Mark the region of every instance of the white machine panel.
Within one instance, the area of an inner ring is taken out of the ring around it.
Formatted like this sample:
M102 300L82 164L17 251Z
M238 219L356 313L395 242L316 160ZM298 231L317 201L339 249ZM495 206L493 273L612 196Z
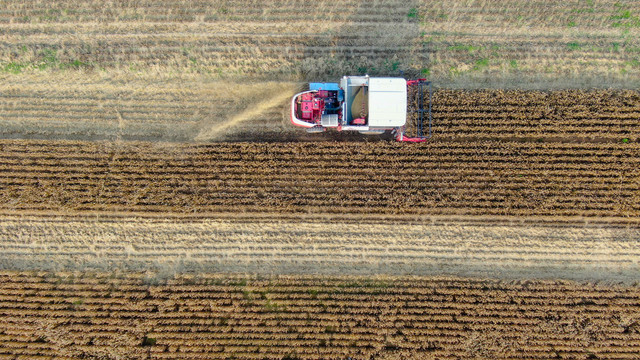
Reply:
M321 117L321 125L324 127L337 127L338 125L338 114L323 114Z
M406 80L402 78L369 78L369 97L368 102L369 106L368 117L369 127L397 127L402 126L406 123L407 105L407 99Z

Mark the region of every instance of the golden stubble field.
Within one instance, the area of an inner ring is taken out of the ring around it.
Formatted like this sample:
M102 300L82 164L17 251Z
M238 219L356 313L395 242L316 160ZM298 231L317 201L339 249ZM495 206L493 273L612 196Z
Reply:
M313 6L301 0L188 2L170 0L150 1L65 1L45 2L30 0L6 3L0 14L0 29L3 35L0 63L5 74L71 70L173 76L195 73L202 77L243 77L254 79L298 81L302 78L327 80L344 74L363 73L390 75L426 75L443 86L468 88L499 87L635 87L639 83L640 23L635 2L613 1L573 1L551 4L546 1L416 1L381 0L371 1L314 1Z
M214 218L189 216L168 218L164 216L113 216L96 214L91 216L3 216L0 228L0 259L0 268L83 271L148 271L157 273L159 277L170 277L178 273L203 273L219 272L281 274L364 275L372 274L437 276L446 274L455 276L510 279L537 278L558 278L588 281L620 282L631 285L637 282L640 271L640 230L623 226L604 226L600 224L550 224L502 219L489 224L487 219L463 217L452 223L451 217L425 217L420 219L407 217L336 216L320 219L316 216L283 216L279 214L244 215L226 214Z

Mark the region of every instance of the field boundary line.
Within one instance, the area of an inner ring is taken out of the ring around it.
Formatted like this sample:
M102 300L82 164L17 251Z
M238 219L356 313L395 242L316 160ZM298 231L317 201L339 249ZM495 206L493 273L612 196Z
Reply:
M617 217L600 217L596 218L580 217L544 216L527 217L515 216L432 215L396 215L356 214L337 214L321 213L317 214L297 213L260 212L252 213L212 212L193 214L162 212L153 213L137 212L85 211L77 212L35 211L14 211L0 210L0 218L37 218L41 220L46 217L52 220L59 219L64 221L75 220L125 221L138 219L180 222L195 222L203 220L227 220L237 222L249 222L265 220L301 220L314 223L336 222L341 223L368 223L429 224L433 225L444 224L449 224L495 226L528 226L532 225L556 227L581 227L592 228L605 227L636 228L640 227L640 219Z

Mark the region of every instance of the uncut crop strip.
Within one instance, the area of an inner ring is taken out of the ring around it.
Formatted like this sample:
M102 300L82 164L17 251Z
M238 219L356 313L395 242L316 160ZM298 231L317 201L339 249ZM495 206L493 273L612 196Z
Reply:
M372 222L357 216L347 221L345 213L332 220L307 218L284 219L281 214L269 214L262 219L252 219L240 216L223 219L200 219L156 217L151 218L108 216L103 215L38 217L3 215L0 222L0 270L59 270L86 271L92 269L139 269L188 272L234 272L238 273L354 275L365 274L401 275L405 274L426 275L454 274L460 276L478 276L505 279L550 278L635 283L640 276L640 228L589 226L467 224L449 220L448 224L435 224L427 220L420 223L403 223L397 219Z
M467 91L463 90L437 90L433 97L433 131L435 137L468 137L510 140L524 138L542 141L549 138L567 142L590 141L608 141L637 140L640 133L640 92L633 90L572 90L550 91L492 90ZM413 105L418 100L413 99Z
M195 145L136 143L98 143L55 141L16 141L1 141L0 170L0 208L9 210L181 212L231 212L343 213L547 216L624 217L637 219L640 214L640 144L555 144L483 142L433 142L414 145L387 143L229 143Z
M0 277L0 322L2 326L0 353L6 356L122 357L136 359L206 358L271 359L293 358L306 359L344 358L371 359L400 354L410 358L427 355L443 359L466 358L581 358L592 356L602 359L633 358L640 350L640 329L638 325L640 294L638 287L580 284L564 281L538 281L504 282L492 280L439 277L384 278L295 276L246 277L237 275L201 273L196 276L164 277L151 274L105 273L1 272Z

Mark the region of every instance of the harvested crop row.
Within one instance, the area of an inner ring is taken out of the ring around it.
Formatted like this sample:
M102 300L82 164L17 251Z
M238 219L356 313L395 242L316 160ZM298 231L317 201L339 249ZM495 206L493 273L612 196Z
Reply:
M3 331L0 335L0 354L7 356L115 356L134 359L177 358L224 358L232 356L238 359L314 359L333 358L374 359L390 356L413 358L426 355L444 359L465 358L581 358L592 356L603 359L630 358L640 350L640 332L637 321L640 293L637 287L580 284L566 281L540 281L504 282L493 280L440 277L385 278L293 276L248 277L224 274L205 274L165 278L151 274L1 272L0 277L0 308Z
M337 53L342 58L364 58L379 59L396 54L406 58L415 45L411 38L420 35L417 21L407 22L408 4L375 4L366 7L357 0L338 3L322 1L303 12L304 3L294 2L257 3L245 1L216 4L197 3L186 6L182 3L164 0L157 2L143 2L135 5L120 3L107 6L97 1L78 4L61 4L65 10L45 9L36 1L29 1L0 12L0 30L7 35L0 53L0 64L12 63L7 69L18 73L26 68L53 68L70 69L131 67L134 72L141 68L160 67L205 74L244 75L275 78L299 76L301 71L314 68L313 64L301 65L306 59L327 58ZM386 39L401 39L394 42L380 40L380 35L371 35L370 30L388 29L382 33Z
M10 73L35 70L115 69L136 72L146 68L163 73L173 72L256 77L275 79L323 78L358 73L393 75L427 73L444 83L471 86L541 83L543 87L552 83L557 87L582 87L620 85L636 88L638 75L637 56L637 26L632 5L611 0L567 6L519 0L478 5L459 0L420 2L383 1L367 2L350 0L341 2L317 0L312 8L300 1L257 2L246 0L212 4L200 2L186 4L171 0L105 3L96 0L80 2L58 1L59 6L44 6L41 1L28 0L9 4L0 11L0 32L4 35L0 52L0 69Z
M370 143L228 143L191 145L139 143L95 143L40 141L1 141L0 184L5 190L0 194L1 209L10 210L86 211L90 210L193 213L231 211L303 213L353 213L461 215L570 216L636 218L640 215L640 145L636 143L602 144L550 144L479 142L452 143L435 141L424 144Z
M606 219L598 219L599 225L562 226L555 217L552 225L465 224L450 218L443 219L448 223L435 224L433 218L418 219L402 216L375 220L362 216L336 215L331 219L310 215L286 219L280 214L262 214L262 219L227 214L221 218L151 216L142 213L127 217L102 214L34 217L21 215L3 215L0 224L0 270L67 270L80 271L104 269L216 272L220 271L242 273L351 275L372 274L402 275L406 274L427 275L451 274L461 276L479 276L506 279L556 277L565 279L635 283L640 275L640 266L636 263L640 253L640 228L624 226L601 227Z
M125 86L98 79L89 84L83 82L83 78L53 80L57 85L46 85L38 81L12 81L0 85L0 138L26 138L106 140L152 140L193 141L202 131L206 132L254 107L249 104L261 103L271 98L274 93L289 93L299 84L270 82L254 83L229 83L221 81L192 80L187 88L180 82L167 82L127 80ZM281 104L277 103L254 116L261 120L250 128L259 133L269 132L278 133L287 132L279 128L281 117ZM281 134L280 138L286 138L286 134ZM287 127L292 134L294 129Z

